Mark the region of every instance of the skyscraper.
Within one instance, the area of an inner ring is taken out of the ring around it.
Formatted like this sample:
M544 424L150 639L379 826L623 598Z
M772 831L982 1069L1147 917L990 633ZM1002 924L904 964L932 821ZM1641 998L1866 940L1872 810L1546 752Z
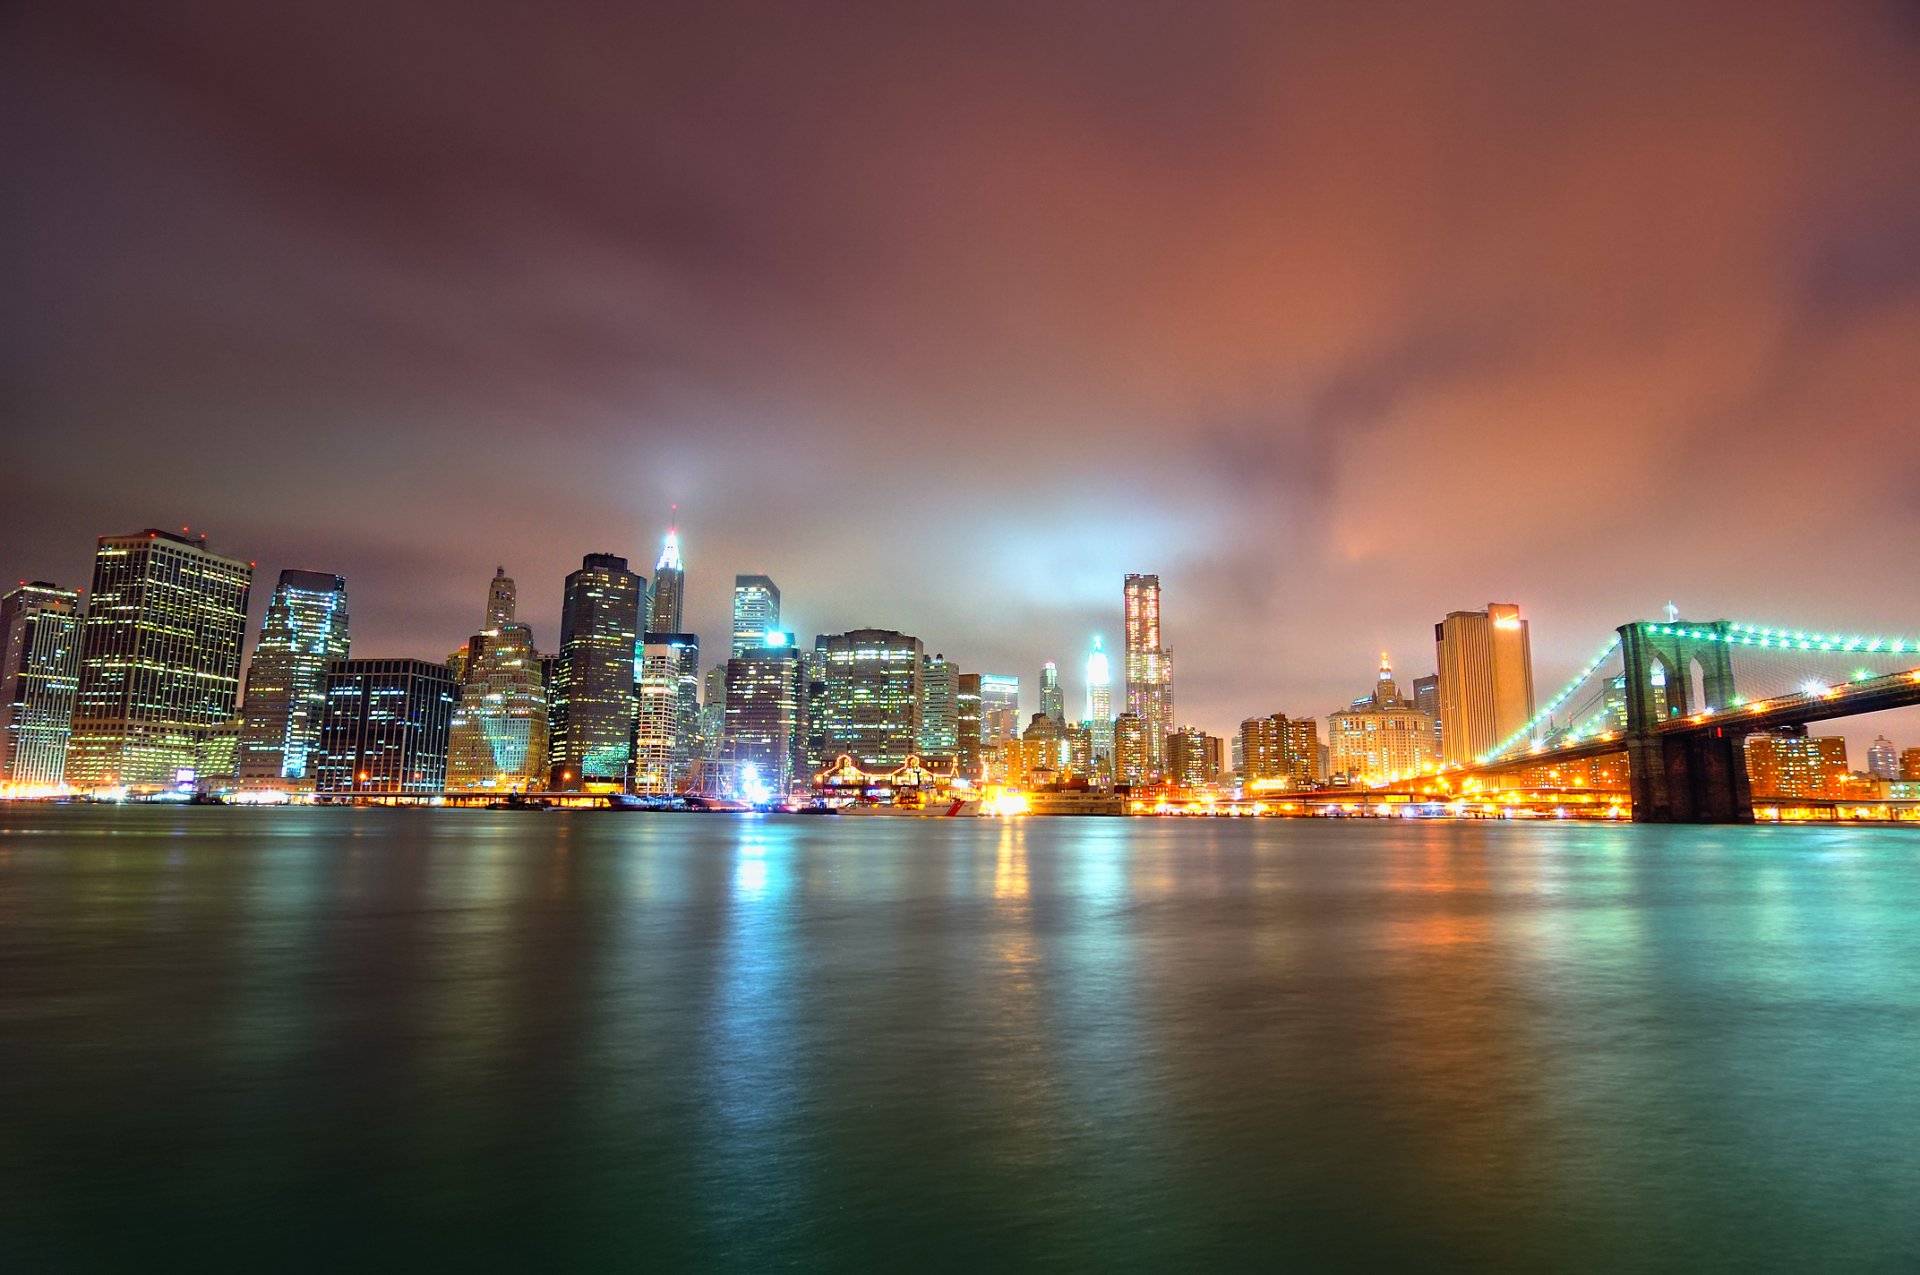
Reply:
M922 720L918 751L924 760L951 763L957 759L959 743L959 713L960 675L956 667L941 654L934 654L924 658L922 677Z
M1469 764L1525 728L1535 712L1528 626L1515 604L1493 603L1484 610L1453 612L1435 627L1439 684L1440 732L1446 763Z
M1110 665L1100 635L1095 635L1086 667L1087 701L1086 718L1092 737L1094 757L1111 759L1113 744L1113 710Z
M1440 695L1438 673L1415 679L1412 684L1412 701L1416 709L1433 717L1436 748L1444 752L1443 731L1440 715Z
M81 618L79 594L44 581L21 585L0 598L0 783L27 786L53 786L62 784L79 671Z
M1870 745L1867 754L1867 772L1883 780L1897 780L1900 775L1899 752L1887 737L1879 736Z
M553 691L555 733L550 743L549 784L556 789L624 783L631 756L635 714L634 671L645 579L629 570L626 558L608 554L590 554L566 580L561 621L558 684Z
M1183 726L1168 735L1168 779L1177 786L1190 789L1203 787L1219 777L1224 765L1224 741L1219 737L1208 735L1199 727Z
M1065 725L1064 698L1060 684L1057 666L1053 661L1046 661L1043 665L1040 678L1040 711L1058 725Z
M1160 581L1157 575L1128 574L1124 583L1127 701L1128 711L1139 718L1150 776L1162 775L1166 768L1166 736L1173 728L1173 694L1170 656L1162 642Z
M1304 787L1318 777L1318 747L1317 726L1313 717L1289 719L1286 715L1277 713L1270 716L1251 718L1241 723L1239 769L1242 779L1250 783L1279 781L1292 788Z
M651 633L644 637L636 673L637 709L634 740L633 785L635 791L649 793L677 791L686 784L693 761L699 756L700 726L700 685L697 637L691 634Z
M319 730L310 765L317 795L436 794L446 789L451 724L459 692L445 664L412 659L344 659L332 664L325 675Z
M666 536L662 552L656 564L656 570L648 601L646 631L650 633L679 634L683 630L684 596L684 572L676 529L670 529Z
M807 772L805 755L806 721L806 658L784 633L777 633L777 639L763 635L761 644L728 661L725 691L725 740L723 755L731 764L736 793L751 800L784 797Z
M549 724L547 697L531 630L515 620L515 583L500 568L490 587L486 619L489 627L469 640L466 674L450 724L446 784L449 789L525 790L543 785L547 775Z
M237 705L241 657L253 565L211 554L202 538L150 529L133 535L101 537L97 547L90 602L81 635L81 664L67 765L68 782L84 787L114 784L136 788L161 788L195 776L201 731L232 719Z
M982 732L982 676L978 674L960 674L957 679L956 708L956 773L974 779L981 777L983 737Z
M1115 738L1113 764L1114 779L1117 784L1133 787L1147 783L1149 763L1144 727L1139 717L1129 712L1116 717L1114 727Z
M1371 695L1355 701L1352 707L1328 715L1331 770L1357 783L1378 784L1431 770L1436 759L1432 720L1400 695L1388 658L1383 654L1377 679Z
M349 656L349 622L345 578L334 574L283 569L263 621L260 638L248 670L238 746L238 777L243 787L270 787L288 780L303 787L310 784L308 754L318 742L325 702L328 665Z
M766 633L780 630L781 618L780 591L769 576L755 574L736 575L733 598L733 638L732 655L736 657L761 647Z
M981 729L982 747L997 748L1019 738L1021 727L1019 712L1019 678L1012 676L985 674L981 676Z
M829 763L843 753L867 770L897 768L918 751L923 717L922 682L923 645L918 638L889 630L863 629L817 637L816 648L824 662L825 690L821 764Z

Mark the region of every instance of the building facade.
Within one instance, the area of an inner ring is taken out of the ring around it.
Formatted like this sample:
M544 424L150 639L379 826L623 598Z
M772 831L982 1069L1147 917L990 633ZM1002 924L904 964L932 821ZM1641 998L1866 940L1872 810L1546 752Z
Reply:
M1332 773L1357 784L1380 785L1432 770L1438 763L1431 718L1401 696L1388 661L1383 656L1377 681L1370 695L1356 701L1352 707L1329 715L1328 741Z
M767 633L781 631L781 597L779 589L769 576L754 574L736 575L733 596L733 631L732 656L737 657L760 648Z
M446 787L453 790L523 791L544 786L548 773L549 710L541 666L530 628L516 621L516 593L513 580L500 569L490 586L486 628L468 641L465 681L460 684L458 702L450 722Z
M1867 772L1878 778L1891 781L1899 779L1901 770L1899 752L1888 738L1879 735L1870 745L1867 754Z
M242 708L237 767L241 787L310 786L308 755L318 744L330 665L350 655L349 620L345 579L339 575L297 570L281 571L248 671Z
M1086 666L1086 723L1091 734L1093 751L1096 758L1110 760L1113 748L1113 707L1110 662L1099 635L1095 635Z
M1246 783L1296 789L1309 786L1318 778L1319 746L1317 726L1314 718L1290 718L1283 713L1243 720L1239 734L1240 748L1239 774Z
M325 678L321 722L312 767L316 795L437 795L449 786L447 772L452 723L460 691L445 664L413 659L346 659L331 664Z
M1174 727L1174 706L1171 658L1162 641L1160 580L1156 574L1128 574L1124 582L1124 601L1127 710L1139 719L1146 740L1148 777L1158 777L1166 772L1166 736Z
M1843 737L1809 737L1803 727L1786 731L1751 734L1744 743L1752 796L1756 799L1840 799L1849 795L1849 773L1846 743Z
M97 546L90 601L81 631L81 660L66 770L69 783L82 787L159 788L196 779L201 730L232 720L237 709L241 662L253 565L210 553L205 540L151 529L133 535L101 537Z
M1224 768L1224 741L1219 737L1211 736L1196 726L1183 726L1170 733L1167 743L1168 753L1167 780L1180 787L1191 789L1201 788L1216 782Z
M922 716L918 751L923 760L945 766L957 761L959 749L959 691L960 675L957 668L942 653L925 657L922 672Z
M684 602L685 584L684 569L676 529L670 529L665 538L662 553L657 561L653 581L647 597L645 632L657 634L681 634L684 629Z
M956 774L977 780L983 775L982 694L982 674L959 674L956 683Z
M1014 676L983 674L981 678L981 716L982 747L996 748L1019 738L1021 729L1019 679Z
M0 597L0 784L31 788L58 786L64 782L66 757L79 678L81 609L79 593L44 582L24 583Z
M1058 669L1054 661L1046 661L1042 667L1040 677L1040 711L1061 726L1065 726L1064 696L1060 683Z
M822 767L843 753L868 772L897 768L918 752L923 722L923 645L919 638L890 630L860 629L817 637L815 649L823 664L824 686L821 756L816 759Z
M754 801L785 796L809 777L806 754L807 659L786 634L780 633L777 640L763 634L762 644L727 662L724 752L733 775L736 793Z
M1494 750L1525 728L1535 715L1534 692L1528 624L1514 603L1492 603L1483 611L1455 611L1435 626L1440 730L1446 763L1465 765Z
M1135 787L1145 784L1150 778L1149 768L1150 764L1144 725L1138 715L1128 712L1116 717L1114 727L1113 775L1116 784Z
M614 554L591 554L566 579L561 620L559 659L556 685L549 691L554 729L550 743L549 786L556 789L625 784L631 760L635 710L634 687L635 658L646 580L628 569L627 560Z
M700 688L698 640L693 634L657 633L645 635L636 672L636 710L632 788L643 793L679 792L687 785L694 761L700 757Z

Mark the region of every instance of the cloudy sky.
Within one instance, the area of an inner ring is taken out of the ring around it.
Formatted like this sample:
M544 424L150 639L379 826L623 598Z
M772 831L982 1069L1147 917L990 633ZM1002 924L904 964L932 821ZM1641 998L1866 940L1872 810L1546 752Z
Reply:
M1122 573L1161 573L1181 717L1221 731L1252 712L1323 713L1365 689L1382 648L1409 677L1432 669L1431 623L1448 610L1513 599L1530 614L1543 693L1625 622L1660 610L1911 635L1920 608L1920 4L1818 3L1001 4L63 3L13 6L0 21L1 400L9 463L0 502L0 575L85 584L95 535L188 524L233 555L349 576L358 653L442 655L478 623L493 566L507 565L542 644L552 645L564 573L594 550L651 562L677 502L696 626L718 646L733 572L771 573L802 636L862 624L906 629L969 666L1033 677L1048 657L1076 672L1091 633L1117 638Z

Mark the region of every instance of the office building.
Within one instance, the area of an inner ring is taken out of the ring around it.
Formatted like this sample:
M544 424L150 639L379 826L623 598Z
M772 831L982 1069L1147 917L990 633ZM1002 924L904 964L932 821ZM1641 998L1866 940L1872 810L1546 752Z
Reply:
M635 657L646 579L629 570L626 558L608 554L591 554L566 579L561 620L558 676L550 695L554 731L550 742L549 785L556 789L624 785L631 758L635 709L634 686Z
M1438 764L1431 718L1401 696L1387 659L1383 654L1379 674L1371 694L1355 702L1352 707L1329 715L1328 741L1332 773L1359 784L1376 785L1431 771Z
M637 704L634 741L633 789L642 793L678 792L687 784L694 761L700 758L700 690L698 638L691 634L654 633L645 635L636 674Z
M1160 580L1157 575L1129 574L1124 580L1125 668L1128 712L1139 718L1146 745L1149 777L1157 777L1166 771L1166 736L1174 727L1174 709L1171 658L1162 641Z
M780 591L769 576L754 574L736 575L733 596L733 634L732 655L736 657L762 647L764 634L781 630L781 604Z
M786 634L777 631L762 636L762 645L750 649L728 661L725 694L724 755L730 765L736 794L751 800L781 799L810 777L805 751L807 659Z
M1867 773L1884 780L1897 780L1900 775L1899 752L1886 736L1879 736L1870 745L1867 754Z
M1436 746L1444 757L1444 728L1441 720L1439 682L1438 673L1415 679L1412 685L1412 702L1415 708L1433 718Z
M897 768L918 751L923 721L922 673L924 652L920 639L890 630L861 629L817 638L815 649L824 666L824 715L820 761L824 765L843 753L869 772Z
M316 795L433 795L449 788L448 767L452 723L461 692L444 664L414 659L346 659L332 663L325 676L321 722L312 769ZM510 606L497 633L513 629Z
M307 755L317 743L325 699L328 666L349 656L349 623L346 582L340 575L298 570L281 571L247 674L238 745L238 777L241 787L311 787Z
M1174 785L1189 789L1203 788L1217 780L1224 768L1224 741L1219 737L1211 736L1196 726L1183 726L1170 733L1167 741L1168 759L1167 779Z
M22 584L0 598L0 784L23 788L52 787L62 784L79 676L81 612L79 593L40 581Z
M646 632L658 634L680 634L683 629L685 580L677 529L670 529L665 538L663 550L657 562L647 606Z
M978 780L983 775L983 733L982 674L959 674L957 679L956 702L956 774Z
M1040 679L1040 711L1059 725L1065 726L1064 699L1057 667L1053 660L1043 663Z
M946 766L957 761L959 742L959 671L942 653L925 657L922 672L922 716L918 751L924 762Z
M1091 733L1095 758L1111 759L1113 744L1113 708L1110 663L1099 635L1095 635L1086 666L1086 722Z
M90 599L81 631L81 660L66 770L68 782L78 787L161 788L196 779L200 730L232 720L237 708L241 661L253 565L210 553L205 538L150 529L133 535L103 537L98 540Z
M1019 738L1021 728L1019 680L1013 676L984 674L981 678L982 747L995 748Z
M453 790L523 791L544 786L548 773L549 708L541 666L530 628L515 619L515 584L500 568L490 587L486 620L490 627L468 640L466 674L449 727L446 787Z
M1528 624L1514 603L1492 603L1483 611L1454 611L1435 627L1437 655L1440 729L1446 763L1465 765L1492 751L1527 727L1535 713Z

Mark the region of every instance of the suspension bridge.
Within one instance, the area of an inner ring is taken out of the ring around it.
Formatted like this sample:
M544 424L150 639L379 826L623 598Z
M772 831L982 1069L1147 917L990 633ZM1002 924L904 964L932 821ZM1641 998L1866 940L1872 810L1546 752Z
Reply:
M1452 782L1508 776L1549 765L1557 767L1625 754L1633 820L1641 822L1751 823L1755 814L1745 751L1748 737L1828 720L1920 704L1920 643L1910 638L1831 634L1725 620L1669 620L1623 624L1605 647L1522 728L1468 765L1451 766L1433 775Z

